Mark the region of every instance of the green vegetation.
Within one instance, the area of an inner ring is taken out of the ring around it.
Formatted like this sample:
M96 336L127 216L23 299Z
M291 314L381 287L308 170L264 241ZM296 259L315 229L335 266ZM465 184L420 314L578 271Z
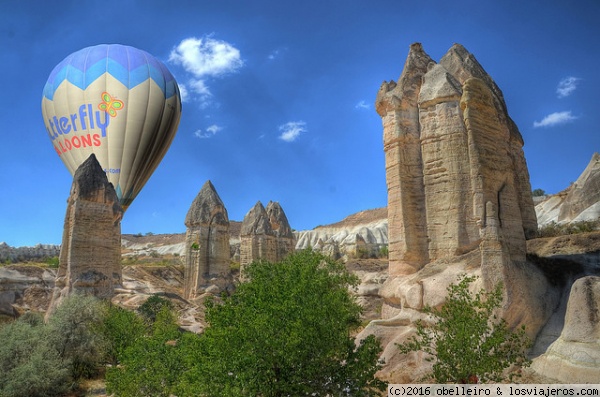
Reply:
M546 192L542 189L541 189L537 188L539 189L534 189L532 192L532 196L535 197L541 197L546 195Z
M402 353L422 350L429 356L428 360L434 363L432 377L436 383L462 383L499 382L505 379L504 371L511 366L524 367L530 363L526 353L530 343L523 327L514 332L509 329L505 321L496 317L495 313L502 303L502 286L498 285L492 292L481 291L473 295L469 292L469 285L477 278L464 276L457 283L449 286L447 301L441 309L426 307L425 312L433 316L435 322L429 326L417 321L417 334L404 343L397 345ZM508 378L512 380L512 373Z
M49 268L58 268L60 263L58 255L53 257L49 258L46 259L46 263Z
M154 303L148 305L156 315L144 335L119 351L119 365L109 369L106 380L108 392L121 396L247 396L322 395L341 396L375 396L386 387L373 376L381 365L378 361L381 347L374 337L367 338L357 348L350 332L360 325L360 308L349 293L348 287L357 285L357 279L346 271L343 265L310 251L303 251L290 256L280 263L257 262L248 266L245 276L248 281L241 284L232 296L224 298L221 304L211 300L207 305L207 327L203 335L198 335L179 331L169 307Z
M245 276L249 281L240 285L234 294L221 304L208 303L206 317L209 326L205 331L200 352L194 361L201 363L190 370L185 378L186 382L210 396L271 396L298 395L365 396L378 395L378 390L384 390L385 386L373 376L380 367L378 358L381 348L377 340L370 336L357 347L349 333L360 326L360 308L347 289L357 285L358 279L347 272L343 265L308 249L290 255L280 263L257 262L247 267Z
M39 314L27 314L15 321L0 327L0 369L0 395L4 397L18 397L53 396L76 388L78 380L94 375L103 361L106 344L101 328L104 310L99 300L88 297L75 296L65 300L46 325Z
M0 397L52 396L75 392L80 380L101 375L104 368L107 393L123 397L152 396L296 396L300 395L357 396L378 396L386 385L373 376L382 366L378 359L382 347L372 335L357 346L352 335L360 326L361 309L348 290L359 282L343 265L319 254L306 250L289 256L280 263L255 262L245 269L245 280L232 295L209 301L206 308L207 329L199 335L181 330L176 322L176 313L171 301L159 296L151 296L135 313L89 297L75 295L65 300L45 325L40 315L28 314L8 324L0 325Z
M563 235L569 235L583 233L587 233L599 230L600 228L600 218L595 220L574 222L563 224L559 224L555 222L552 222L539 229L539 237L555 237Z

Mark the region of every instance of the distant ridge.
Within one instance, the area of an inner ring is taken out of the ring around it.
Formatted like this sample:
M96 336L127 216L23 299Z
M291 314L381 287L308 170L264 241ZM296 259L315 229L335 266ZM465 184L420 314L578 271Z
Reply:
M380 207L382 208L370 209L361 211L350 215L338 222L332 224L324 225L319 225L313 229L331 228L335 228L350 227L355 226L361 224L366 224L386 219L388 215L387 211L387 207Z

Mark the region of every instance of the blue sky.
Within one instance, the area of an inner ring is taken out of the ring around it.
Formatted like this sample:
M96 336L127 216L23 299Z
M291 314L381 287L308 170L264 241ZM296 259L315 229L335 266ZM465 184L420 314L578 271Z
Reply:
M51 70L69 54L87 46L105 43L120 43L143 49L165 62L182 88L184 100L180 126L169 152L123 218L122 233L184 233L184 218L191 203L206 180L211 179L228 210L230 219L240 221L257 200L280 202L293 228L301 230L337 221L354 212L387 205L381 121L372 106L381 81L398 80L411 42L421 42L429 56L437 60L456 42L465 45L502 89L510 114L523 134L532 187L555 193L567 187L583 170L595 151L600 151L600 4L597 0L561 1L433 1L374 0L132 1L109 2L87 1L0 1L0 77L3 90L0 100L0 168L0 240L15 246L60 242L71 176L54 151L46 133L40 109L42 90Z

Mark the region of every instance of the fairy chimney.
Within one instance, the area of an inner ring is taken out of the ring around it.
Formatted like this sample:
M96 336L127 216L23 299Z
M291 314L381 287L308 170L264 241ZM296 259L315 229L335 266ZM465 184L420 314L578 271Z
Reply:
M473 56L461 45L455 44L437 64L423 50L421 44L415 43L411 47L402 73L398 82L384 82L377 93L376 109L382 119L388 195L389 243L390 275L406 275L416 272L429 262L455 256L477 247L487 233L490 217L486 210L493 210L500 240L505 246L509 261L525 261L525 239L536 234L537 224L523 148L523 139L515 124L508 115L502 92Z
M263 260L273 262L277 261L277 240L272 228L270 220L266 210L259 200L250 211L245 216L242 223L240 236L241 240L240 253L240 264L242 268L256 260Z
M121 265L121 221L123 212L115 190L93 153L89 158L79 166L75 173L67 205L59 263L52 300L47 315L51 315L65 297L75 293L95 296L104 299L110 299L113 295L115 287L121 285L122 278Z
M276 238L276 254L275 261L278 262L284 259L289 254L295 250L296 240L285 213L282 208L279 202L275 202L269 201L266 210L272 230Z
M223 280L228 278L230 270L229 223L227 211L222 201L216 191L211 181L207 181L203 186L192 204L185 219L186 231L186 248L184 276L184 298L192 299L205 292L207 288L213 285L223 288Z

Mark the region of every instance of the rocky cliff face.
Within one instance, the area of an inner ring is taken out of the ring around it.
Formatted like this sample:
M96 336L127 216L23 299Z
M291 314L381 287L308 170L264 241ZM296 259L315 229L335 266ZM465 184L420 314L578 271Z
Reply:
M588 221L600 219L600 154L594 153L589 163L583 172L573 184L565 190L557 194L546 197L540 202L535 207L537 214L539 226L543 227L553 222L560 224L582 221Z
M557 340L553 342L543 354L534 360L533 367L537 372L565 383L596 383L600 377L600 316L600 277L595 276L581 277L573 283L568 300L564 321L564 325Z
M227 211L211 182L207 181L193 202L186 216L185 223L187 229L185 241L185 280L184 297L191 300L205 291L212 286L217 288L214 292L219 292L231 284L230 269L230 246L229 221Z
M15 262L35 260L41 260L54 257L60 254L60 245L42 244L38 244L32 247L11 247L3 241L0 245L0 262Z
M298 250L310 247L336 259L340 258L345 261L358 256L381 256L388 244L388 231L387 208L378 208L380 209L362 211L352 215L337 223L325 226L320 226L310 230L296 232L297 239L296 248Z
M73 293L89 294L109 300L113 295L115 286L121 285L121 221L123 212L113 185L109 181L93 153L76 171L67 204L60 260L52 301L48 313L58 306L63 298Z

